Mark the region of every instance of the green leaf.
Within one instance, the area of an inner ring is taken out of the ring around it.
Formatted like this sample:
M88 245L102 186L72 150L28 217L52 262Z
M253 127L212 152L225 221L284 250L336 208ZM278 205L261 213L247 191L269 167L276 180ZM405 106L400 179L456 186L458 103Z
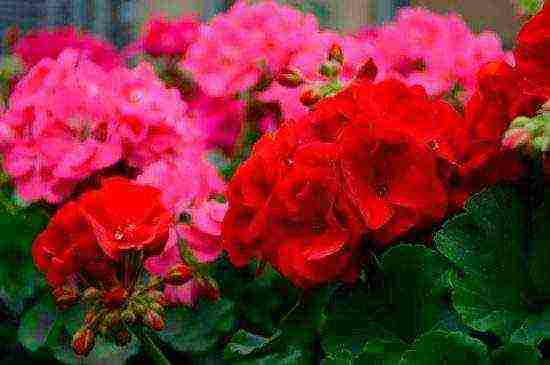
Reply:
M35 206L31 206L27 208L18 208L13 203L4 193L0 193L0 239L0 301L5 305L12 316L17 316L22 312L27 302L36 295L39 290L44 286L44 280L42 276L34 267L31 254L31 245L36 236L46 225L48 221L48 216L42 208Z
M446 282L440 278L447 274L448 264L440 254L424 246L412 245L400 245L392 248L382 256L381 262L385 277L384 284L387 304L390 308L390 315L384 319L383 325L389 330L405 341L410 341L421 334L430 330L443 318L445 308L442 297L445 292L440 286L433 284Z
M404 352L409 349L409 345L398 339L388 339L384 340L380 339L367 342L362 352L354 363L368 365L391 365L398 364Z
M460 332L446 332L437 330L424 334L414 342L411 349L405 352L398 365L439 365L443 364L450 365L484 365L488 364L488 359L487 348L481 341L472 338Z
M202 353L209 351L214 348L221 338L229 333L234 326L235 319L234 304L228 300L223 298L215 302L211 302L201 301L196 308L180 307L167 312L166 317L166 329L158 334L159 338L179 352Z
M399 358L401 353L406 349L406 342L412 341L416 336L431 330L436 326L443 328L452 327L453 313L442 298L448 291L448 265L441 255L427 247L415 245L398 245L388 251L381 259L381 265L383 272L383 282L381 286L372 287L368 291L357 287L351 295L344 293L335 297L334 302L326 312L326 320L322 335L322 344L330 363L380 363L384 357L382 352L386 346L393 355L388 355L388 359Z
M359 289L355 289L352 293L346 292L334 296L334 303L327 310L325 315L326 319L322 332L322 345L326 353L326 357L334 361L350 361L360 354L366 342L371 339L390 340L395 338L395 335L385 329L381 324L376 322L375 316L377 311L385 307L384 303L378 298L373 297L371 293Z
M282 350L270 353L256 358L233 362L231 364L240 365L274 365L272 364L281 365L308 365L312 364L312 353L309 351L298 345L290 345Z
M453 293L453 303L465 324L481 332L491 331L500 336L507 336L519 325L527 313L523 297L525 288L529 287L529 278L523 265L521 249L525 219L525 210L516 194L509 188L496 187L485 191L473 197L466 205L464 213L449 220L435 236L437 247L461 272L453 272L450 279Z
M264 350L267 346L280 337L282 331L277 331L272 337L265 337L253 334L247 331L241 329L241 330L234 334L224 351L224 358L227 360L244 357L255 354Z
M550 261L550 224L547 223L550 222L550 194L546 194L546 198L542 206L536 210L534 223L533 252L530 258L530 274L540 294L546 296L550 296L550 270L548 270L548 264Z
M515 332L511 335L511 342L524 344L528 345L537 346L544 340L550 339L550 308L543 313L529 316Z
M34 352L47 345L47 343L52 341L52 336L62 323L58 318L58 311L52 299L51 295L44 295L39 302L25 313L21 321L17 334L19 342L30 351Z
M542 357L535 347L522 344L510 344L493 352L491 356L492 364L495 365L537 365L541 364Z

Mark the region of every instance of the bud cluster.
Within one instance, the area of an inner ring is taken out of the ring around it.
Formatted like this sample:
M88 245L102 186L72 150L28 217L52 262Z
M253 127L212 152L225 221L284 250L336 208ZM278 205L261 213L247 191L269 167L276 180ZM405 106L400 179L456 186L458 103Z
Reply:
M208 275L207 267L197 261L189 249L181 242L181 255L184 261L172 267L164 277L151 277L147 280L140 275L143 271L131 265L137 263L140 268L141 262L135 260L135 257L125 257L125 263L126 275L122 274L123 279L115 285L106 289L91 286L80 292L76 286L63 286L56 288L52 291L56 302L60 308L65 309L82 301L90 307L86 314L83 325L73 336L72 345L74 352L80 356L87 356L93 348L97 334L112 340L119 346L126 346L133 338L128 328L132 326L145 326L154 331L162 331L165 327L165 308L170 305L162 291L164 285L180 286L194 278L202 296L210 300L219 300L220 294L217 283Z
M502 145L506 148L519 150L533 157L544 155L550 151L550 114L546 113L543 107L543 113L531 118L523 117L519 117L514 120L504 135Z

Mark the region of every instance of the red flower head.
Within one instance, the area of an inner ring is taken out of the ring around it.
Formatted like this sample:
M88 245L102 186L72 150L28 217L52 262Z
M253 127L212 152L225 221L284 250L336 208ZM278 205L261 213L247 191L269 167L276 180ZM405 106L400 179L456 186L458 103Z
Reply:
M171 213L164 207L161 201L161 192L157 189L149 186L139 185L129 180L122 178L112 178L104 180L101 189L85 193L82 197L79 204L83 213L93 230L103 251L113 260L118 261L124 253L135 251L143 251L146 257L160 254L163 250L168 237L169 228L173 218Z
M514 52L518 70L531 82L536 86L546 89L546 96L550 98L550 59L547 52L550 48L550 3L546 1L542 11L532 18L529 22L524 25L519 34L517 40L517 46Z
M37 267L46 274L46 279L50 285L55 286L63 285L69 276L76 273L82 272L96 279L104 279L115 274L113 268L106 264L104 255L97 243L94 233L86 220L82 215L77 203L69 202L58 211L51 220L48 226L36 239L32 247L32 253L34 261Z
M269 220L267 256L275 267L298 286L306 288L322 283L338 280L354 281L360 272L359 259L360 240L364 227L357 212L345 194L339 163L337 159L337 145L332 143L313 142L297 150L291 168L275 189L269 204Z

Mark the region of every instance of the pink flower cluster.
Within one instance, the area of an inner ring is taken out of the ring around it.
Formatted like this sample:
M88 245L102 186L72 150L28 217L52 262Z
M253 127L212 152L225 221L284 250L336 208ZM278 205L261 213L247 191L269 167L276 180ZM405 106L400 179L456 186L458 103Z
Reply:
M506 59L500 39L495 33L487 31L475 36L460 16L455 14L440 15L423 8L403 8L399 12L394 22L382 26L377 29L361 32L365 42L371 45L374 52L372 56L378 68L378 80L393 78L400 80L409 85L421 84L430 95L439 95L451 91L457 84L467 96L471 95L475 88L476 73L482 65L490 61Z
M177 19L169 20L164 16L160 15L156 15L147 21L143 28L139 39L137 40L136 45L146 53L154 57L163 56L184 56L188 48L198 37L199 22L196 18L188 16L183 16Z
M169 269L182 261L178 240L183 240L199 262L205 263L213 261L218 257L221 252L219 237L221 233L221 224L228 205L215 200L216 196L225 193L225 184L220 178L216 170L206 159L200 148L189 148L181 153L177 158L161 160L148 166L137 179L138 182L159 188L163 193L163 201L166 207L172 210L176 216L180 217L179 222L171 232L170 238L164 251L160 256L150 258L146 263L146 268L152 273L162 276L166 275ZM193 304L200 292L198 284L193 280L181 286L168 286L164 289L168 300L175 303Z
M185 115L186 105L180 98L176 90L167 89L155 75L151 66L142 64L132 70L120 67L107 72L88 59L83 53L73 50L66 50L55 60L46 58L39 62L17 85L9 101L9 107L0 120L1 141L0 148L4 158L3 164L6 171L13 179L20 196L27 201L43 199L53 203L58 203L68 196L78 182L123 159L133 166L142 168L158 159L175 154L186 145L195 144L200 138L200 132Z
M68 48L79 50L85 54L92 61L107 70L114 68L123 64L123 59L114 46L105 41L79 31L73 27L61 27L50 29L34 31L19 40L14 47L14 53L20 57L29 68L35 65L43 59L48 58L56 59L62 51Z
M291 7L278 5L275 1L266 1L256 4L249 5L244 1L239 1L227 13L219 14L208 24L200 27L198 40L190 47L181 67L191 72L203 90L209 95L219 97L234 94L245 90L256 84L263 73L276 73L287 64L291 56L311 44L311 36L319 32L318 23L313 15L306 15Z

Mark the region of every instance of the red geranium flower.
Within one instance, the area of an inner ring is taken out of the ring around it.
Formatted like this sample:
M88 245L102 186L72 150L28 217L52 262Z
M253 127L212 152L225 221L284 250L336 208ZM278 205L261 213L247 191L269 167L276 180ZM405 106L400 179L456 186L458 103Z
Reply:
M69 202L54 215L46 229L36 239L32 247L32 254L36 266L45 273L47 282L53 286L59 286L64 284L70 275L81 272L95 279L102 280L114 275L114 271L105 260L105 256L98 245L94 233L75 202Z
M305 288L318 284L337 280L354 281L359 273L359 251L360 238L365 229L359 214L352 205L344 192L344 187L337 155L337 145L332 143L314 142L298 149L294 157L292 167L275 189L269 203L268 250L266 254L275 267L298 286Z
M550 3L546 1L542 11L537 14L527 23L522 28L517 38L517 46L514 52L518 70L531 82L538 87L545 88L547 97L550 97L550 60L548 56L548 50L550 47Z
M444 184L438 176L435 154L424 147L402 132L389 130L369 124L356 124L345 129L340 140L342 165L347 191L353 203L357 206L366 225L377 242L384 244L390 243L413 228L424 228L443 218L447 208L447 194Z
M158 189L148 186L139 185L124 178L111 178L104 180L101 189L85 193L82 197L79 204L85 217L91 226L98 240L99 245L110 258L116 261L120 259L122 254L134 251L143 251L145 257L161 254L168 237L169 227L173 219L172 214L161 204L161 193Z

